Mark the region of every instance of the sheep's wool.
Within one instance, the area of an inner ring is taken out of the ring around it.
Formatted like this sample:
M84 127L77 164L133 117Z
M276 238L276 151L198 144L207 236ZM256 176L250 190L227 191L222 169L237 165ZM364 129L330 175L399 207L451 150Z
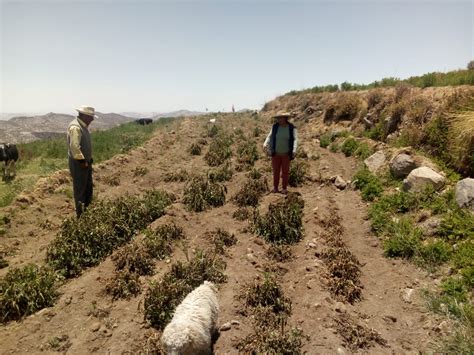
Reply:
M213 283L206 281L190 293L189 293L177 308L171 321L164 330L161 339L167 354L174 355L185 355L208 354L212 354L212 334L216 327L219 309L217 297L217 288Z

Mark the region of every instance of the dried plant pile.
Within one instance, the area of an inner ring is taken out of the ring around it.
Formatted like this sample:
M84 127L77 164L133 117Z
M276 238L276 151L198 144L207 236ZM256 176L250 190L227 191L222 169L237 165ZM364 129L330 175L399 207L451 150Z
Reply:
M343 339L345 344L351 351L355 352L361 349L367 349L377 344L384 346L388 345L387 344L386 340L382 338L378 332L365 326L357 324L346 312L338 315L335 319L337 332Z
M323 230L322 235L329 247L321 253L321 257L324 261L327 267L329 276L328 281L328 287L330 291L334 296L342 301L348 302L352 304L361 298L360 263L345 245L342 239L344 228L342 227L340 217L336 210L331 210L329 218L319 221Z
M269 205L267 214L261 217L259 212L255 211L253 219L254 219L254 231L268 242L275 244L292 244L296 243L303 238L303 225L302 221L304 202L302 198L297 194L290 193L287 198L283 201L275 203Z
M52 306L59 295L57 290L60 280L57 274L48 267L40 267L34 264L30 264L22 268L14 268L8 271L4 278L0 279L0 322L4 323L13 320L18 320L22 318L46 307Z
M183 182L187 181L190 177L190 175L186 170L182 169L178 169L177 171L168 172L164 174L163 180L166 182Z
M226 187L216 182L211 181L207 178L202 176L196 176L189 181L185 188L184 193L183 202L189 210L196 212L200 212L212 207L218 207L224 205L225 201Z
M225 262L214 254L198 251L194 257L187 263L177 262L171 266L171 270L166 273L160 281L151 283L144 300L144 309L145 317L155 329L162 330L171 319L175 309L182 301L187 294L207 280L218 284L226 282L226 276L224 272L226 266Z
M275 276L271 274L264 274L263 277L259 277L243 286L239 298L243 305L243 314L251 317L254 327L254 331L245 338L237 343L236 346L240 352L256 354L300 354L305 338L300 328L287 328L288 319L291 314L291 300L285 296Z
M207 233L207 236L211 241L214 246L214 252L218 254L225 254L225 249L236 244L237 243L237 239L234 234L232 234L222 229L219 228L214 231Z
M209 150L204 157L205 160L209 166L214 167L218 166L222 164L226 161L231 158L232 154L231 146L233 142L231 137L226 135L225 133L221 133L214 137L209 146Z
M262 196L269 190L267 182L265 178L255 179L249 178L244 184L240 191L236 193L236 195L231 199L240 207L251 206L256 207L258 204Z
M136 233L158 218L162 216L166 207L171 204L174 198L166 192L160 191L149 191L141 197L131 196L126 196L113 200L100 201L90 206L79 218L71 217L64 222L59 233L50 245L47 254L47 262L54 269L66 277L76 277L85 268L96 265L113 252L117 247L129 242Z

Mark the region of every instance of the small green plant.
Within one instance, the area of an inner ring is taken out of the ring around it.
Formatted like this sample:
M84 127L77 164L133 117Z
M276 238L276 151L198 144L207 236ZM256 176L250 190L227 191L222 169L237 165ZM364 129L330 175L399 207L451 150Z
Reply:
M346 156L353 156L359 147L359 142L355 139L353 137L349 137L343 142L341 146L341 150L344 154Z
M385 255L389 257L398 257L410 259L417 254L421 246L422 231L418 228L414 226L412 221L407 218L403 218L398 221L389 223L388 238L384 242Z
M281 202L273 203L269 205L267 214L262 217L256 210L254 214L254 229L258 235L262 237L268 242L276 244L293 244L299 241L303 236L303 226L302 221L304 202L301 197L295 194L290 194L287 199Z
M139 279L139 275L127 269L124 269L117 272L116 273L111 280L109 280L107 284L105 289L106 293L112 296L113 300L115 300L123 298L127 299L133 296L137 296L141 291L141 283Z
M290 166L289 179L288 181L290 186L294 187L298 187L303 185L303 184L306 180L308 176L308 166L307 162L299 160L295 160Z
M251 169L253 170L250 170L248 174L247 173L248 178L257 180L262 178L263 175L261 171L255 168Z
M226 265L224 261L213 254L197 251L194 257L187 263L178 262L172 265L170 270L158 282L152 281L146 294L144 302L145 317L153 327L161 331L171 319L177 305L180 304L187 294L207 280L217 284L226 282L226 277L224 273Z
M224 205L225 201L225 196L226 190L224 186L218 183L201 176L195 176L186 186L184 192L183 202L189 210L196 212L200 212L212 207L218 207Z
M417 252L417 256L418 262L423 266L433 266L440 265L446 262L450 259L451 251L451 246L445 242L440 240L432 241L421 245Z
M190 154L195 156L196 155L201 155L201 149L202 151L201 145L194 143L189 147L189 149L188 150Z
M383 187L379 179L374 175L367 169L361 169L355 174L353 179L356 187L361 191L362 198L366 201L373 201L377 197L381 195L383 191Z
M214 246L214 251L218 254L224 254L225 252L225 248L228 247L235 245L237 243L237 239L234 234L232 234L226 231L219 228L218 229L212 232L208 233L208 235L210 239Z
M330 144L332 141L332 136L329 134L324 134L322 135L321 135L319 140L320 142L320 147L325 148L327 148Z
M118 271L125 270L131 273L135 273L139 275L152 275L154 270L154 263L152 257L144 246L136 242L125 245L118 250L112 256L112 261L114 262L115 268Z
M209 127L208 126L207 135L208 137L213 138L217 136L219 134L220 130L218 126L214 124Z
M254 128L253 133L253 137L257 138L258 137L261 135L262 131L258 126Z
M182 228L174 224L167 224L158 226L155 230L146 229L143 243L149 254L154 258L163 259L171 254L172 250L172 242L184 238L184 233Z
M255 179L249 178L245 183L241 189L232 199L239 207L252 206L254 207L258 205L260 198L269 190L265 179Z
M39 310L53 305L59 294L57 291L59 284L59 279L57 274L47 267L40 267L33 264L29 264L22 268L14 268L8 271L4 278L0 279L0 321L3 323L13 320L18 320Z
M438 230L438 235L443 238L447 240L454 241L460 241L472 237L474 234L474 215L467 211L458 208L449 212L442 221L440 226Z
M8 262L4 259L3 255L0 254L0 269L4 268L8 266Z
M338 152L340 149L339 143L338 145L337 142L332 142L329 147L329 150L334 153Z
M237 149L238 161L239 165L242 166L242 170L247 169L253 167L256 161L258 160L259 156L257 148L255 141L251 140L243 140Z

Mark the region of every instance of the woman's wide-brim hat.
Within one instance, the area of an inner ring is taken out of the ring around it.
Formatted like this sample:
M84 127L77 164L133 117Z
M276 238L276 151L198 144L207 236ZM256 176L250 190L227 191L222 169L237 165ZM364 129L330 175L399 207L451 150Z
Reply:
M274 116L273 114L273 118L287 118L291 117L291 114L289 112L285 111L278 111Z
M76 111L85 115L86 115L90 116L94 118L98 118L97 114L96 116L95 113L95 108L93 107L83 105L78 108L76 108Z

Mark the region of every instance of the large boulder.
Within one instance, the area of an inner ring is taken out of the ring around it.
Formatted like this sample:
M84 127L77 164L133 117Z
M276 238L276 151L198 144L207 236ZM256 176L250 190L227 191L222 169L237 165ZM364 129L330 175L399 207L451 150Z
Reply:
M457 183L456 185L455 198L458 205L463 208L467 208L474 212L474 178L465 178Z
M374 174L383 166L386 160L386 157L384 152L380 150L373 154L369 157L364 160L364 163L370 172Z
M397 178L403 178L409 175L411 171L418 167L414 159L409 154L401 153L392 158L389 164L390 170L393 176Z
M440 190L444 186L446 178L440 174L430 168L426 167L422 167L412 170L407 177L403 182L403 188L405 191L416 192L420 192L424 190L427 186L432 186L436 190Z

